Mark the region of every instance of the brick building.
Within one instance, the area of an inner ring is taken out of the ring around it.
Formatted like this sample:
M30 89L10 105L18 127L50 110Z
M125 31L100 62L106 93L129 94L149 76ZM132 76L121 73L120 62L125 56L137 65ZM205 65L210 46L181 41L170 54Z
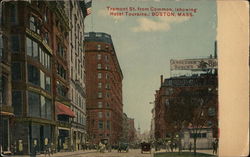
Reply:
M73 116L72 111L65 105L67 101L66 95L68 87L67 64L66 59L67 57L66 52L68 44L67 37L69 29L67 21L68 20L63 11L63 6L61 2L34 1L28 2L4 2L4 14L3 18L4 24L9 26L8 39L10 47L11 58L12 86L12 106L14 109L14 116L9 129L11 133L8 144L15 144L17 149L16 154L27 154L31 152L33 146L36 145L37 151L44 151L44 147L47 142L57 144L58 131L57 130L58 126L70 126L69 122L57 123L56 121L58 118L55 112L58 108L53 105L59 103L69 111L72 115L67 116Z
M166 120L166 116L170 111L169 106L172 105L170 100L179 99L177 94L184 90L188 90L190 92L194 92L200 89L208 90L216 92L213 98L206 104L206 111L207 112L203 113L208 115L207 123L204 126L203 130L207 130L209 137L217 138L218 134L218 95L217 90L218 86L217 79L217 74L199 74L201 75L186 76L174 77L168 78L163 81L163 77L161 75L161 83L160 90L156 91L155 98L155 120L154 118L155 128L154 132L155 136L155 139L158 140L169 138L171 137L171 134L175 132L175 128L169 124L167 118ZM210 143L208 148L211 147L211 138L209 141ZM187 132L185 132L185 139L187 139ZM185 146L190 142L186 140ZM191 130L190 128L186 128L186 130ZM204 138L208 136L206 136L204 131ZM192 136L190 133L190 140ZM205 146L204 142L202 145ZM203 142L205 141L203 138Z
M87 117L88 126L89 142L93 144L97 144L101 141L106 141L111 144L115 144L118 142L122 132L123 101L122 98L122 84L123 76L113 44L111 36L105 33L100 33L90 32L85 34L85 43L86 47L85 51L86 63L86 80L87 102Z

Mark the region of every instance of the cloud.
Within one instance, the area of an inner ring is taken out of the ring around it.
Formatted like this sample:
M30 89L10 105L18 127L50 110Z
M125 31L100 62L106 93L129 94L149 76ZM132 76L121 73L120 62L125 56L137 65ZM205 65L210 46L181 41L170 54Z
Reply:
M156 21L155 19L150 19L145 17L141 17L137 19L138 25L132 28L131 28L133 32L146 32L163 31L169 31L171 28L171 24L177 23L181 23L190 19L190 17L186 17L172 16L162 16L157 18L156 17Z
M124 19L124 16L112 16L110 15L110 11L107 9L102 9L98 11L98 15L105 17L109 17L115 20L115 22L118 22L118 20ZM112 11L114 13L118 11Z

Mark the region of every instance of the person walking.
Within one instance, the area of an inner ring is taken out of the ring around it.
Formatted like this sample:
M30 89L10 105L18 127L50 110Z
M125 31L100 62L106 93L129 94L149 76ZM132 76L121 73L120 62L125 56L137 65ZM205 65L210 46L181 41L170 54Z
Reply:
M190 141L189 146L189 150L191 153L192 149L192 143Z

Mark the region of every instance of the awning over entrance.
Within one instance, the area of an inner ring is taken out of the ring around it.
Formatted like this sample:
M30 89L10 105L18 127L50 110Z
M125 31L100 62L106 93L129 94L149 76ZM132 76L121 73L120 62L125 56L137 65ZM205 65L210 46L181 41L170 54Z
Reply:
M75 113L67 106L59 102L55 102L56 108L56 114L59 115L66 115L71 117L75 117Z
M14 114L10 112L8 112L0 111L0 115L7 116L14 116Z

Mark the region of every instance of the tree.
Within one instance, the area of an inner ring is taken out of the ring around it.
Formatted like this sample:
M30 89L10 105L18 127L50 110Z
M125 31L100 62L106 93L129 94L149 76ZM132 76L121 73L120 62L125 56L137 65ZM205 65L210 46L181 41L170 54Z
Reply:
M194 153L196 156L196 143L198 135L200 134L203 127L206 126L207 122L209 118L208 111L209 105L210 107L212 99L217 99L217 93L216 88L201 87L199 88L190 88L184 87L179 90L181 91L176 95L176 96L169 99L169 104L170 105L166 106L167 112L165 119L166 118L167 125L169 126L169 130L172 130L172 133L176 133L181 137L180 132L181 134L182 129L189 127L192 127L191 132L193 136L194 142ZM179 141L180 143L180 139L179 137Z

